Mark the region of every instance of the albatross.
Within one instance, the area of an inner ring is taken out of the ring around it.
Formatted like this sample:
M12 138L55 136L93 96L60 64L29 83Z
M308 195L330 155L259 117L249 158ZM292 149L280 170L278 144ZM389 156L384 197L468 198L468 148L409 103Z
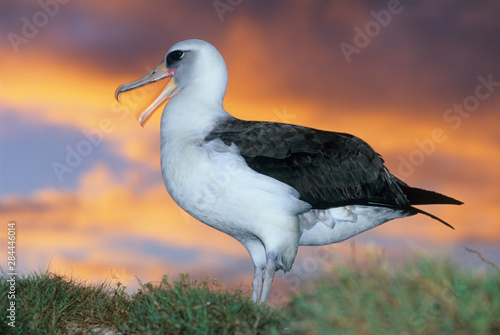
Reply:
M435 192L409 186L388 171L382 158L364 141L353 135L309 128L285 123L248 121L235 118L224 109L223 103L228 81L228 72L223 57L213 45L202 40L193 39L180 42L171 47L161 62L149 73L140 79L117 87L115 96L118 101L121 93L170 77L168 84L151 105L140 114L139 121L142 126L160 105L168 100L161 118L161 169L166 189L177 204L196 219L235 238L248 250L253 263L252 299L256 302L266 302L276 270L290 271L300 245L323 245L340 242L391 220L419 214L423 214L453 228L443 220L414 206L430 204L462 204L462 202Z

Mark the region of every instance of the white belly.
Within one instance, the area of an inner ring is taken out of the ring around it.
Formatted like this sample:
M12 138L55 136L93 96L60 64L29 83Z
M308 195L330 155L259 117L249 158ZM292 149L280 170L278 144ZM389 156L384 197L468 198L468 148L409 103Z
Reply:
M284 225L288 222L287 218L294 217L308 210L311 206L297 199L299 195L293 188L272 178L257 173L248 167L245 161L237 152L237 148L225 146L219 139L205 144L178 146L170 146L167 142L162 148L162 169L165 186L174 200L185 210L195 218L219 230L229 234L240 240L245 238L249 234L260 236L267 233L271 230L288 229ZM288 227L293 230L299 227Z

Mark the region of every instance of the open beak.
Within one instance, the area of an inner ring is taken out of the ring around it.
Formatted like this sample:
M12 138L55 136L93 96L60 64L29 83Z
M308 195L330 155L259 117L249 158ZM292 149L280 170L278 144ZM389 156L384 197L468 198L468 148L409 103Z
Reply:
M129 91L169 77L173 77L177 68L168 69L166 66L164 61L162 61L149 73L143 77L130 83L124 84L118 87L115 93L115 97L119 102L119 95L123 92ZM153 102L153 103L142 112L139 117L139 122L141 126L144 126L145 122L151 117L153 112L164 102L177 93L179 89L175 84L173 78L172 78L164 89L160 94Z

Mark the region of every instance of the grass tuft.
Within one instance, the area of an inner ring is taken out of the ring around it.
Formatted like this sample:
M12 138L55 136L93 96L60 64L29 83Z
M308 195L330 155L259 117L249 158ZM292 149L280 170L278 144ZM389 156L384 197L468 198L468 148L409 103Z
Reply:
M189 275L181 274L179 280L173 283L169 282L166 275L158 286L150 284L143 285L141 291L134 295L132 312L125 328L133 333L144 334L263 334L276 333L283 320L281 314L276 310L264 305L256 305L239 290L235 292L229 292L220 290L218 283L209 279L199 283L190 281Z
M369 262L361 267L357 265L339 268L328 277L324 277L311 289L304 291L293 297L286 308L291 322L291 327L296 333L315 334L339 333L344 334L500 334L500 277L491 272L478 275L466 270L457 268L449 260L429 259L421 259L397 268L391 267L379 262Z
M0 304L2 319L0 326L0 334L194 334L277 334L284 320L280 312L268 306L254 304L249 297L243 295L242 291L230 292L221 290L217 282L208 278L202 282L191 282L188 275L183 274L178 281L170 283L165 276L158 286L147 282L135 295L129 296L120 282L115 289L107 284L89 285L66 276L47 272L40 274L33 274L16 279L16 328L9 327L6 322L9 301L7 295L9 284L4 276L0 278Z
M92 285L71 278L46 271L40 274L35 273L16 279L16 328L9 327L4 321L0 325L0 333L25 334L63 334L72 333L77 334L85 330L97 328L113 328L117 321L127 316L130 311L130 302L123 290L119 288L113 289L106 284ZM9 303L7 298L8 284L5 277L0 277L0 294L2 321L8 320L6 310Z

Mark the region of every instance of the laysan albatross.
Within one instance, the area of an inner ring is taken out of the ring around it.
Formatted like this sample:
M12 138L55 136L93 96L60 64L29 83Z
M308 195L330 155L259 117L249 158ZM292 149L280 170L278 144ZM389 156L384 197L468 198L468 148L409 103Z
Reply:
M246 247L254 263L254 273L252 297L255 302L266 302L276 270L288 271L292 267L299 245L323 245L339 242L393 219L406 217L421 213L452 227L435 216L412 206L430 204L462 204L462 202L441 194L409 186L389 172L380 156L364 141L350 134L332 132L283 123L238 120L225 111L223 103L228 81L228 73L224 60L216 48L205 41L193 39L175 44L157 66L143 78L120 86L116 91L116 99L122 93L168 77L172 77L160 95L138 118L142 126L157 107L168 99L161 118L161 166L165 186L176 203L196 219L235 238Z

